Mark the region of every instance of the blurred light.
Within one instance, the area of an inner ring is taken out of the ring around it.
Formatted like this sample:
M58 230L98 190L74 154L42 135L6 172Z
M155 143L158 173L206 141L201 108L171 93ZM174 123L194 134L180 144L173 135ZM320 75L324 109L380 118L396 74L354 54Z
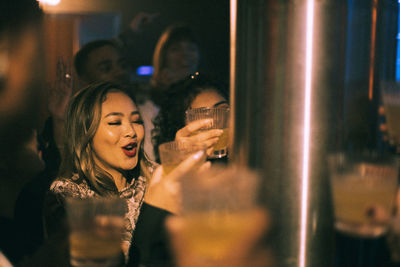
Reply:
M312 80L312 70L313 48L313 38L314 16L314 0L308 0L307 4L306 25L306 52L305 89L304 121L303 146L303 164L301 198L301 210L300 257L299 267L303 267L307 266L306 259L306 247L307 227L308 205L309 173L309 157L310 143L311 113L311 102Z
M153 67L151 66L139 66L136 71L137 75L144 76L152 75L153 73Z
M400 17L399 15L398 17L398 26L397 43L396 60L396 81L400 81ZM400 0L399 1L399 8L400 6ZM400 16L400 8L399 10L399 14Z
M378 0L373 0L372 20L371 35L371 41L370 56L369 77L369 92L368 97L369 95L369 100L372 101L373 97L373 93L374 73L375 60L376 34L377 14L377 10Z
M61 1L62 0L36 0L42 5L47 5L54 6L58 5Z

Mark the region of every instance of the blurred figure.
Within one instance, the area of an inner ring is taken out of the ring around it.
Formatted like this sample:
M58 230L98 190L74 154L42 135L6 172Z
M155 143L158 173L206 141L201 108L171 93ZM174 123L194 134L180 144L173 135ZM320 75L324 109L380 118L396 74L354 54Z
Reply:
M96 40L86 44L76 53L74 61L75 69L82 87L86 86L93 82L106 81L118 83L126 83L129 81L126 60L122 57L119 46L111 40Z
M37 140L36 130L32 130L30 136L30 140L19 145L9 152L8 156L4 158L0 161L0 205L0 246L7 254L14 263L19 261L26 253L26 248L31 240L24 235L26 229L19 227L14 211L15 204L23 185L30 181L36 175L44 169L44 163L41 158L41 154Z
M1 181L3 193L1 199L1 207L7 207L8 211L2 210L0 218L0 251L6 254L16 248L19 254L18 231L13 224L9 224L16 195L24 184L22 180L29 177L18 175L18 172L28 171L29 175L39 170L43 166L36 152L35 136L33 132L42 128L46 106L46 101L44 88L44 54L42 50L42 13L36 0L5 0L0 2L0 115L0 138L1 142L0 155L0 169L8 174L1 175ZM16 264L21 255L15 255L13 250L9 256ZM11 160L18 150L18 157ZM32 146L28 145L30 140L32 140ZM17 242L17 247L12 246ZM35 157L29 160L33 154ZM28 164L27 160L34 165Z
M153 121L159 111L159 106L162 102L165 95L170 85L183 79L196 72L198 68L200 56L199 51L198 42L193 32L188 27L181 25L170 25L162 34L157 43L153 56L153 75L150 84L150 88L139 88L138 93L139 108L145 123L145 152L153 162L156 158L151 138L151 132L154 128Z
M22 0L12 1L6 0L1 2L0 7L1 14L0 19L0 121L0 140L2 140L1 155L5 156L10 150L14 148L15 144L23 142L30 138L32 129L41 129L46 106L43 79L44 75L43 60L41 22L41 18L42 14L36 2L32 0Z
M51 85L49 85L48 106L48 110L49 116L40 135L40 137L43 142L43 157L47 166L53 169L58 170L61 160L61 156L64 144L64 135L65 131L64 127L65 117L65 111L72 95L74 90L74 86L72 74L72 71L69 64L61 57L58 60L56 68L57 69L55 82Z
M229 98L226 86L196 74L188 77L184 80L171 86L165 94L164 100L161 104L160 111L154 121L155 127L152 134L154 147L158 160L158 146L163 143L177 139L178 140L187 139L196 142L205 142L208 148L208 153L212 152L211 147L217 142L218 138L222 133L217 129L208 131L195 135L192 134L211 122L204 120L199 120L186 125L185 120L185 111L191 108L208 107L229 107Z
M60 57L57 63L56 81L51 85L48 85L49 90L47 107L49 116L39 137L41 154L45 164L45 169L36 175L32 175L23 186L17 198L14 209L15 223L19 230L19 232L24 241L20 246L20 252L26 255L33 254L39 247L43 245L44 238L43 225L43 205L45 196L52 181L55 179L58 172L61 160L61 155L64 145L64 135L65 131L64 124L64 115L67 104L68 105L73 89L73 83L70 66Z
M165 30L159 39L153 55L153 64L154 70L151 83L152 89L152 98L155 103L159 100L158 96L163 94L166 89L172 84L185 78L191 74L194 74L198 69L200 56L199 51L198 42L193 32L188 27L181 25L172 25Z

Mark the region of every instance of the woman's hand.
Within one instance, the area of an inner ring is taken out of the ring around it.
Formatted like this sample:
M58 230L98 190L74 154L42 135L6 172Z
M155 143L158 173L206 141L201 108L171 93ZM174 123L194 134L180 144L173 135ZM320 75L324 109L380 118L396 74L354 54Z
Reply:
M214 129L206 130L196 133L201 129L209 127L212 122L212 119L204 119L191 122L184 127L179 130L176 134L175 140L180 141L188 141L196 143L202 143L206 145L207 149L207 156L211 156L213 152L213 147L217 142L219 138L222 134L224 130L218 129Z
M181 193L180 180L188 173L197 169L200 171L210 167L210 162L204 163L205 159L205 155L203 151L199 151L185 160L176 167L172 172L165 176L162 165L158 167L155 171L148 187L146 191L144 201L148 204L168 211L175 214L179 214L181 207Z

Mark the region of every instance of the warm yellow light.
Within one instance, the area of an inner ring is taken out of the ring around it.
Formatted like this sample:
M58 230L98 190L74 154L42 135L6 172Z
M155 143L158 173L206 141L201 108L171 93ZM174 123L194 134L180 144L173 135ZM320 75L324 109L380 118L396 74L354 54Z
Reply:
M306 29L306 45L305 80L305 89L304 120L303 143L302 185L301 192L301 211L300 256L299 267L306 267L306 247L308 206L309 172L309 158L310 140L311 118L311 100L312 78L312 67L313 45L313 35L314 13L314 0L307 0Z
M36 0L42 5L47 5L54 6L58 5L61 1L62 0Z

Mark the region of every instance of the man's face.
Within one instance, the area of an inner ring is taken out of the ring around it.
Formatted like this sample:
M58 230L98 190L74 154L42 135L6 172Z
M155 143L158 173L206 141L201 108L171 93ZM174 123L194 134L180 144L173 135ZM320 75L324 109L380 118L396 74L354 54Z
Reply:
M120 83L127 82L128 80L128 75L125 63L123 59L118 52L117 49L110 45L106 45L96 49L89 53L87 62L85 68L85 73L82 78L86 84L99 81L108 81Z

